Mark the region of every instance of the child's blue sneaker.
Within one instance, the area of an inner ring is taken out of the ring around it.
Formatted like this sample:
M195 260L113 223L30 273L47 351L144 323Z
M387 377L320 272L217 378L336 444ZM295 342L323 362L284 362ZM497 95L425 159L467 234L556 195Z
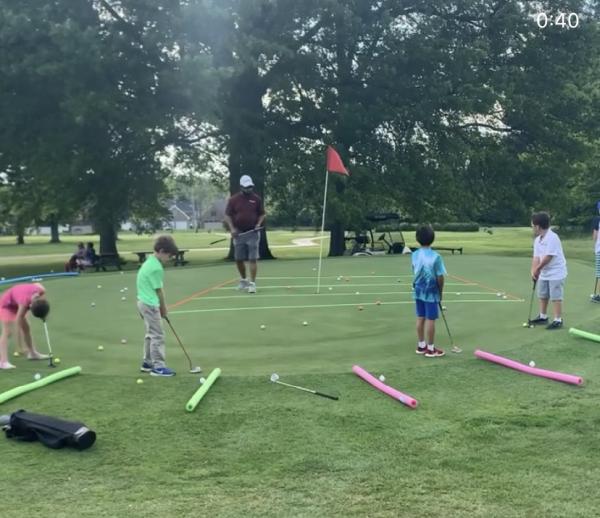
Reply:
M152 365L146 362L143 362L140 368L140 371L143 372L147 373L152 371L153 368Z
M163 367L161 368L153 368L150 373L151 377L152 376L171 377L175 375L175 371L174 371L167 367Z

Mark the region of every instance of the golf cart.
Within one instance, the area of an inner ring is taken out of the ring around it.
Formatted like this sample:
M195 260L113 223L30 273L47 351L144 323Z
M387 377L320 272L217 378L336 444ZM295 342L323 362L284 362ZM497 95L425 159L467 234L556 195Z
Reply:
M352 243L350 251L350 255L355 256L361 256L395 254L410 253L410 249L406 248L406 243L400 227L400 216L396 213L387 212L385 213L370 213L365 218L366 223L370 228L354 231L354 236L348 236L344 239Z

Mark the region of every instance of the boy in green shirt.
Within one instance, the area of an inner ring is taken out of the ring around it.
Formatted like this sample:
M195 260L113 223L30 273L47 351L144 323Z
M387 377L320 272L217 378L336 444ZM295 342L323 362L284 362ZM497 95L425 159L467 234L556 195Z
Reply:
M162 235L157 238L154 245L154 254L148 257L139 270L137 276L137 301L138 309L144 321L145 327L143 362L140 371L148 372L153 376L162 376L166 377L175 376L175 372L167 367L165 361L165 339L162 324L162 318L167 316L167 311L163 289L164 270L163 266L178 250L173 238L167 235Z

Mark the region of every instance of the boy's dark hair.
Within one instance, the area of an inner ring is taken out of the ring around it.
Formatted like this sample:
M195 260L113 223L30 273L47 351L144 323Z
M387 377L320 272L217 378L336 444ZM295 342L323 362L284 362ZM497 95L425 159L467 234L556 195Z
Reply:
M416 239L418 243L422 246L430 246L434 241L435 237L435 233L433 229L430 225L423 225L418 227L416 231Z
M155 241L154 246L154 251L159 252L161 251L170 255L174 255L179 251L172 236L166 235L159 235Z
M88 242L87 244L88 248L92 248L94 247L94 243L92 242Z
M546 212L537 212L532 215L531 220L532 224L538 226L543 229L548 229L550 226L550 215Z
M35 299L31 304L30 310L34 317L36 317L45 320L49 312L50 308L48 301L44 299Z
M77 248L84 248L84 244L83 242L79 242L77 246L79 247Z

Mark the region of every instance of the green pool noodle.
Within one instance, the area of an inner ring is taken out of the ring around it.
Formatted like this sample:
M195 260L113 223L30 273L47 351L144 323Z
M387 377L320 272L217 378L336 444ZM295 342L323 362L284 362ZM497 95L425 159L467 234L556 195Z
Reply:
M186 404L186 410L191 413L196 407L215 381L220 376L221 372L221 368L214 368L206 380L198 390L194 394Z
M68 377L78 374L82 371L81 366L77 366L54 373L39 380L6 391L0 395L0 404L23 394L45 386Z
M598 342L600 342L600 335L595 334L574 328L570 328L569 331L570 334L584 338L590 340Z

